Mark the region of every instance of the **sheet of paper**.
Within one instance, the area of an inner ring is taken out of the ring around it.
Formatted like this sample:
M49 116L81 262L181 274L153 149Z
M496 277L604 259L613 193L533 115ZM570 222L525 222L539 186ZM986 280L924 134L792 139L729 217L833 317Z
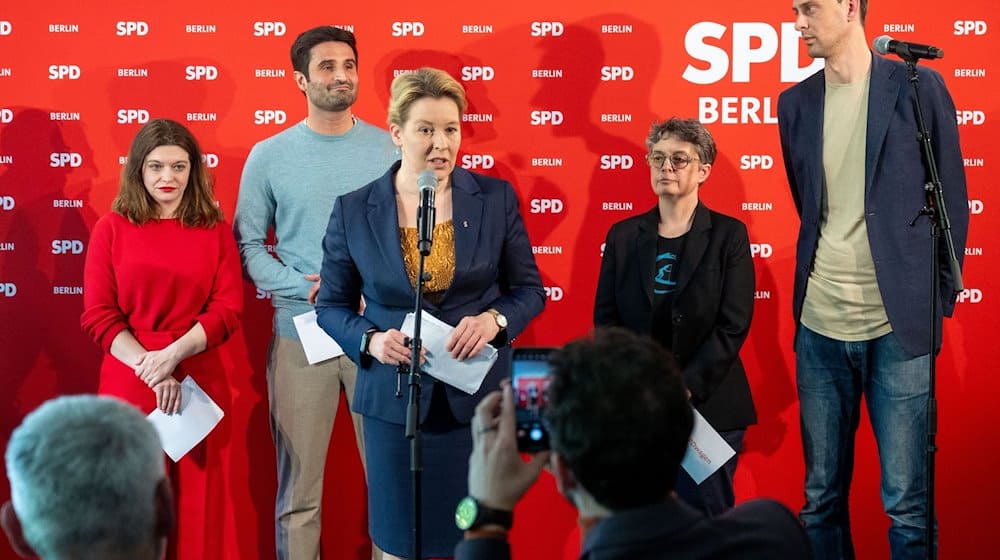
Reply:
M477 356L461 361L456 360L445 349L446 342L454 328L424 311L422 315L422 325L421 332L422 344L426 351L426 361L422 368L424 372L469 394L473 394L479 389L483 380L498 357L497 349L487 343ZM407 336L413 336L414 320L413 312L407 314L400 329Z
M318 325L316 312L314 310L293 317L293 322L305 352L309 364L315 364L343 354L343 349Z
M172 460L177 462L212 431L225 414L222 410L202 389L190 375L181 382L181 407L180 412L168 415L157 409L149 414L148 418L158 432L163 449Z
M689 446L680 464L698 485L726 463L735 453L731 446L722 437L704 418L697 410L693 410L694 416L694 426L689 441Z

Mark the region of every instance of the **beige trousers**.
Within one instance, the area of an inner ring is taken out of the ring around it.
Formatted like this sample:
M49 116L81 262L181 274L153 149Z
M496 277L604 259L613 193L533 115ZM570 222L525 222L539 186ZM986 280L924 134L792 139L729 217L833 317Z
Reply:
M324 475L328 448L340 400L340 389L345 390L348 403L352 402L357 371L356 367L345 355L314 365L309 365L300 342L293 339L274 336L269 352L267 375L271 430L276 449L278 486L275 506L276 528L276 551L278 560L315 560L320 558L321 508ZM361 415L352 413L357 445L363 466L365 457Z

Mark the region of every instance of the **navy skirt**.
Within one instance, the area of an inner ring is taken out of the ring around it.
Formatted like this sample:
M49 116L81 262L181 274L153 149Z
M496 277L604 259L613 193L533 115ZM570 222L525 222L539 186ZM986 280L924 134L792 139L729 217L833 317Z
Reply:
M463 535L455 525L454 512L458 502L467 495L468 462L472 447L470 424L458 422L453 416L442 384L436 381L428 415L421 427L423 456L422 487L422 554L424 558L453 556L455 547ZM410 441L405 439L405 426L365 416L363 424L368 481L369 532L373 541L381 550L408 559L412 553L412 477L410 469Z

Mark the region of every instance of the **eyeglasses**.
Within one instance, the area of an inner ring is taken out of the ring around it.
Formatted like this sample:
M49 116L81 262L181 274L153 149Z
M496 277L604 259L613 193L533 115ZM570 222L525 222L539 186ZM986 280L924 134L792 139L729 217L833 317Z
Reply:
M664 164L669 160L672 169L677 170L684 169L688 164L697 159L681 153L676 153L669 156L659 153L647 153L646 160L651 167L655 169L662 169Z

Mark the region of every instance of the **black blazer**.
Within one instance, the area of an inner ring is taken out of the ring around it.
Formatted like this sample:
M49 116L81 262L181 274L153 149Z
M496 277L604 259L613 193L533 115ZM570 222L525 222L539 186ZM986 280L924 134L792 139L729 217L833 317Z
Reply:
M594 326L621 326L641 334L653 334L653 320L672 320L672 340L657 340L673 352L681 368L693 404L717 430L741 429L756 422L756 415L739 351L749 331L753 310L755 277L746 226L737 219L712 211L699 201L678 269L677 290L669 319L659 317L653 306L653 280L658 236L658 208L621 221L612 226L608 233L598 283L594 312Z

